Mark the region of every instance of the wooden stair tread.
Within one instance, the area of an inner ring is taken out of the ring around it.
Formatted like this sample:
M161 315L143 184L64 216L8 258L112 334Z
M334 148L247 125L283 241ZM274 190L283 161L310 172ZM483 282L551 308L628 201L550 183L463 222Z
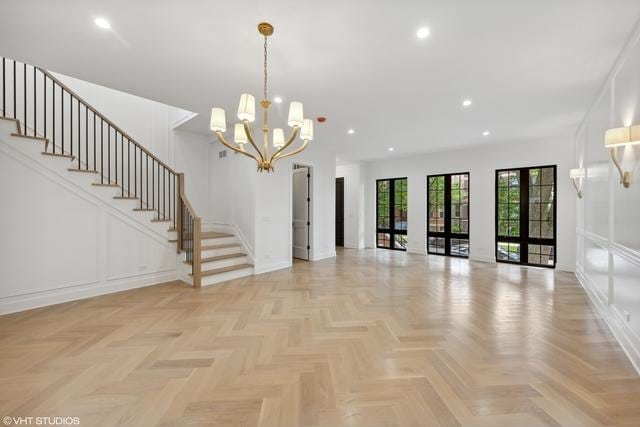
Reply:
M223 238L230 237L234 237L233 234L224 233L212 231L207 231L209 232L201 232L201 237L202 239Z
M89 170L73 168L69 168L66 170L73 172L89 173L98 174L98 172L93 170Z
M234 254L230 254L204 258L201 259L201 263L213 262L218 261L229 259L237 258L246 256L246 254L242 253L232 253Z
M23 138L32 139L34 140L48 142L48 138L39 137L35 136L24 135L20 133L12 133L11 136Z
M253 265L249 264L241 264L237 265L210 270L201 272L201 276L204 277L210 276L223 273L229 272L246 269L249 268L253 268Z
M148 212L152 211L156 211L156 209L146 208L134 208L133 211L148 211Z
M67 154L58 153L48 152L42 152L41 154L43 155L57 157L73 159L75 159L75 156L74 156Z
M119 200L138 200L138 198L137 197L129 196L115 196L112 198Z
M202 251L206 250L221 249L233 247L240 247L241 245L237 243L228 243L230 244L212 245L200 247Z
M92 183L93 186L108 187L119 187L119 185L110 183Z

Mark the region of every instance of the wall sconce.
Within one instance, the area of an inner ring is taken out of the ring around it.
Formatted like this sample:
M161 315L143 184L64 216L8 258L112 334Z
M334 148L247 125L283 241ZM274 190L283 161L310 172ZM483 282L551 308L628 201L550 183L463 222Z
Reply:
M584 178L586 174L585 169L581 168L570 169L570 178L572 181L573 185L576 190L578 198L582 198L582 191L579 187L578 184L578 180Z
M620 175L620 182L624 188L628 188L631 183L631 172L623 171L622 168L617 159L617 147L638 144L640 143L640 126L631 126L627 127L623 127L606 130L604 146L610 148L611 158Z

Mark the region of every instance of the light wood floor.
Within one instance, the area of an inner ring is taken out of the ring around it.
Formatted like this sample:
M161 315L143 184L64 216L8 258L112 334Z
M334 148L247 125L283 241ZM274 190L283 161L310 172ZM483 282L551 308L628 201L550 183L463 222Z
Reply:
M605 325L593 311L573 275L565 273L385 251L342 251L337 259L312 263L296 262L293 268L196 290L177 284L161 285L0 317L0 416L80 416L81 425L368 426L561 426L640 425L640 380Z

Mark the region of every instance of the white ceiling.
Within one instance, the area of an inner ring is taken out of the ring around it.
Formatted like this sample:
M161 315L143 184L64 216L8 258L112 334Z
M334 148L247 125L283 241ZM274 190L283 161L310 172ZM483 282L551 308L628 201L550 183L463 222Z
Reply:
M316 1L112 0L3 1L0 11L0 54L61 73L201 113L188 127L202 133L208 132L208 111L213 105L226 107L229 120L234 114L240 92L261 93L262 43L255 26L264 19L273 23L277 30L270 41L270 95L304 102L307 117L327 116L327 124L316 126L316 144L336 143L339 161L366 160L474 145L571 135L575 129L640 17L640 0L498 0ZM92 21L97 16L108 17L113 29L109 31L99 30ZM415 38L418 27L428 25L432 34L426 41ZM473 105L466 110L460 105L464 98L473 98ZM281 104L281 118L283 126L287 107ZM492 131L488 138L481 135L486 128ZM355 128L355 135L347 135L348 128Z

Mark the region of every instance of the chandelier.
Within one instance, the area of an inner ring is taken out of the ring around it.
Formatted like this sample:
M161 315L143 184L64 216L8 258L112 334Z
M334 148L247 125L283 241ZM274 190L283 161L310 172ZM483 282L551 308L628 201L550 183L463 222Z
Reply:
M226 123L225 109L212 107L210 127L222 144L234 151L254 159L257 163L257 168L259 172L267 171L272 172L276 161L302 152L313 138L313 120L303 118L303 103L295 101L290 103L288 118L288 125L293 129L289 138L285 140L283 128L273 128L272 133L272 144L275 150L271 155L269 148L269 134L271 130L268 121L268 114L271 103L268 98L267 89L267 40L273 33L274 29L271 24L264 22L258 25L258 32L264 36L264 83L263 100L259 103L263 109L263 124L262 129L263 135L262 150L260 149L253 136L250 125L255 119L255 99L253 95L247 93L241 94L237 116L241 123L236 123L234 129L234 144L229 142L225 139ZM285 153L286 149L292 145L299 135L303 143L297 148ZM247 144L251 145L252 149L245 148Z

